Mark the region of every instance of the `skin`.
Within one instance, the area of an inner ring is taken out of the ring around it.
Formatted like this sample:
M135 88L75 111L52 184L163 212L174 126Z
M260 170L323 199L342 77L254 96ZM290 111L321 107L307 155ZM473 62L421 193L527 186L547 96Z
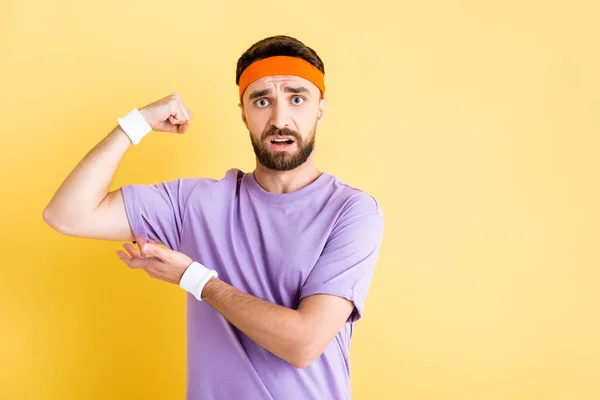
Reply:
M306 149L323 119L326 100L321 98L320 90L308 80L294 76L272 76L259 79L248 86L239 105L242 119L248 130L257 156L255 178L261 187L272 193L289 193L308 185L320 176L321 172L316 168L314 151L299 156L302 148ZM304 298L296 309L287 308L244 293L218 278L211 278L202 291L201 297L234 325L261 346L298 368L305 368L320 356L347 320L354 308L353 303L346 299L331 295L317 294ZM117 251L118 257L131 268L144 270L150 277L178 285L182 276L193 260L185 254L161 247L137 237L138 249L129 243L123 245L126 251ZM268 147L273 134L292 135L295 139L294 147L284 152L276 152ZM269 168L260 162L261 157L278 168ZM257 153L262 149L263 153L260 158ZM291 88L299 93L290 93Z
M242 120L249 131L252 141L265 143L269 139L264 137L266 132L273 126L279 129L288 129L304 143L308 142L315 134L315 128L323 122L326 99L321 99L320 90L312 83L306 79L294 76L271 76L262 78L250 84L244 92L242 102L238 105L241 111ZM258 183L266 190L272 193L287 193L300 189L315 180L322 173L316 168L315 155L313 151L303 164L292 170L280 171L269 169L257 161L254 175ZM290 158L299 151L297 140L289 154L284 155L285 160ZM286 88L304 88L307 92L297 93L287 93ZM251 99L251 95L265 91L270 90L269 94Z

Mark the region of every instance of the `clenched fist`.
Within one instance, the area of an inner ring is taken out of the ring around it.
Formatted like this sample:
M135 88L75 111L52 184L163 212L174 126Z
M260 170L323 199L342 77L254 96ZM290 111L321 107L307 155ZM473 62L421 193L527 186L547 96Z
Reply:
M192 113L184 103L179 94L175 93L147 105L139 110L144 118L152 128L153 130L167 132L183 134L189 126L188 122L192 117Z

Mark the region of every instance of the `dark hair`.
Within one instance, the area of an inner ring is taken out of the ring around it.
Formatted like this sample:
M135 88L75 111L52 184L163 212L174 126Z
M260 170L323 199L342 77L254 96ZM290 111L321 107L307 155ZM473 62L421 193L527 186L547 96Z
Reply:
M283 35L277 35L260 40L247 49L238 60L236 71L236 85L239 85L239 80L241 75L246 68L255 61L274 56L289 56L301 58L307 61L319 69L324 75L325 71L323 62L314 50L295 38Z

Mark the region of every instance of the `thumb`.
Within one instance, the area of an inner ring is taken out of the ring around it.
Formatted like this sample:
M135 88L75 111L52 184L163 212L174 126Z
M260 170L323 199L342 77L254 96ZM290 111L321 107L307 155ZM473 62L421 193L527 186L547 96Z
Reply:
M161 259L165 259L165 254L164 249L154 244L150 243L146 243L143 249L142 250L142 255L145 256L156 257Z

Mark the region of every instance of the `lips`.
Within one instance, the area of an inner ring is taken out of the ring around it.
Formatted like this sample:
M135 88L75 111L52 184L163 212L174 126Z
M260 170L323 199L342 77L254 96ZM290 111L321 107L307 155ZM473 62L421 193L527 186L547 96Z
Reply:
M286 151L293 148L295 146L295 142L293 141L289 141L277 142L273 140L269 140L267 145L271 150L276 151Z
M295 141L293 137L289 136L274 136L267 139L273 144L290 144L294 142Z

